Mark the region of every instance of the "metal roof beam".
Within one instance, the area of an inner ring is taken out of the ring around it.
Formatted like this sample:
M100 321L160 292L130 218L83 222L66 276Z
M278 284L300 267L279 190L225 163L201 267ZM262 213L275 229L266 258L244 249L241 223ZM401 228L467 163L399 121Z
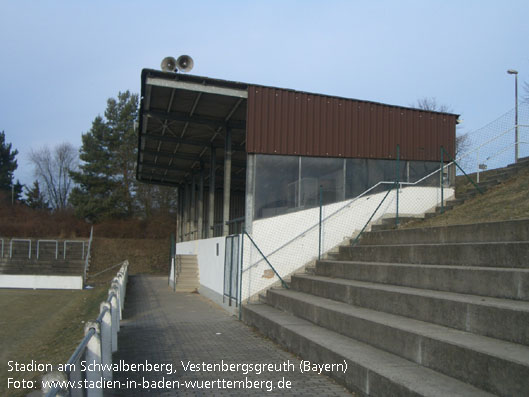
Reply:
M156 111L151 110L151 111L144 112L144 116L151 117L161 120L167 120L183 122L189 123L202 124L209 125L213 127L228 127L233 129L246 130L246 121L226 121L223 119L214 119L197 116L191 116L186 114L180 113L167 113Z
M181 153L163 152L145 149L141 149L142 154L145 154L162 157L175 159L177 160L201 161L199 160L209 161L209 157L202 156L185 153ZM246 168L246 162L238 161L232 161L232 166L239 168Z
M168 142L184 144L193 146L208 147L212 144L208 141L202 141L185 138L181 138L172 136L165 136L150 134L143 134L142 137L157 140ZM224 147L220 143L219 145L215 145L215 147Z
M191 91L222 95L243 98L247 98L248 94L247 90L238 89L221 87L187 82L174 80L169 80L161 78L151 77L147 77L146 84L155 86L179 89Z

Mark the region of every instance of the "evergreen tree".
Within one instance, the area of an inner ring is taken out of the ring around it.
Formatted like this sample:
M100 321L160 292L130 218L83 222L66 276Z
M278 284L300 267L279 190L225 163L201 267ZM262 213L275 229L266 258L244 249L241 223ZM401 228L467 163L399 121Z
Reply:
M25 193L26 197L25 204L29 207L35 209L49 209L49 206L40 188L38 181L34 181L32 188L27 188Z
M78 216L96 221L106 218L116 218L133 216L134 210L134 198L135 180L134 169L135 165L136 137L134 126L138 113L138 95L127 91L118 95L117 99L112 98L108 99L104 117L98 116L94 119L90 131L83 135L80 156L82 163L78 172L72 172L71 176L78 186L71 191L70 202L75 208Z
M14 199L19 201L22 191L23 186L17 179L17 183L13 183L14 173L18 166L16 159L18 152L18 150L12 150L12 144L5 141L5 133L3 130L0 134L0 189L3 193L4 197L12 198L12 194L14 191Z

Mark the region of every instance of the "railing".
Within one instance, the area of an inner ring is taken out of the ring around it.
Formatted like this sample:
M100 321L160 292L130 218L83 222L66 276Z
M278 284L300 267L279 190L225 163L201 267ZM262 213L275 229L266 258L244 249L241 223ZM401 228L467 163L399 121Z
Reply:
M64 240L63 245L63 259L66 259L67 253L67 249L68 245L77 245L81 244L81 258L79 259L86 260L85 253L85 249L86 241L82 240L83 241L77 240ZM89 244L90 246L91 237L89 240Z
M54 372L46 374L43 378L43 391L46 397L55 397L64 392L68 392L70 396L103 397L103 388L83 388L87 385L94 385L102 381L112 381L113 375L111 370L112 364L112 353L118 351L118 335L125 299L128 276L128 261L123 261L116 276L112 281L108 294L108 298L100 304L100 312L96 320L87 322L84 329L85 335L64 367L68 370L64 372ZM90 371L81 371L81 364L83 360L90 364L94 363Z
M37 249L36 258L39 259L40 253L40 244L43 243L48 243L55 244L55 259L58 259L58 240L37 240Z
M31 239L11 239L10 244L10 253L9 257L12 258L13 256L13 242L28 242L28 259L31 259L31 246L32 242Z
M402 182L397 178L393 181L381 181L356 197L345 202L329 204L324 207L310 209L297 213L261 221L254 222L252 235L244 234L251 241L250 248L242 250L244 257L242 269L243 281L240 302L255 297L261 291L275 284L274 275L285 285L283 278L321 256L321 252L327 252L357 233L365 231L369 224L380 219L386 214L394 218L394 222L398 227L399 217L408 216L418 217L426 212L434 210L441 202L453 196L454 192L445 178L445 173L450 176L449 170L455 163L442 164L438 169L414 182ZM282 230L292 230L295 236L281 243L281 234ZM251 253L251 246L258 252L257 256ZM267 268L272 269L270 274L266 273ZM396 170L400 167L396 161Z
M64 260L68 259L73 260L87 260L85 244L86 240L69 240L47 239L30 239L14 238L10 239L0 238L1 246L0 258L4 258L5 254L5 246L9 245L9 252L6 256L10 259L47 259ZM80 254L77 258L69 254L68 247L73 245L80 245ZM50 249L50 245L53 245L53 253ZM91 246L91 238L87 243Z

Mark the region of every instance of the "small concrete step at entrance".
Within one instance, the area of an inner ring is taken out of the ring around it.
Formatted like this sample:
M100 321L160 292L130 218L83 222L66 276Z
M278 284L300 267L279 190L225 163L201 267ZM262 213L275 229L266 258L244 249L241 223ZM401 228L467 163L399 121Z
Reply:
M175 260L179 269L178 275L176 281L175 291L182 292L192 292L196 291L200 287L199 276L198 264L196 255L177 255Z
M365 233L355 247L342 247L334 258L317 262L311 274L292 275L289 289L269 289L260 304L243 306L243 317L246 322L302 357L323 363L329 360L349 362L352 371L335 377L350 389L366 395L419 395L423 396L474 395L529 396L529 229L529 220L520 220L438 228L405 229Z

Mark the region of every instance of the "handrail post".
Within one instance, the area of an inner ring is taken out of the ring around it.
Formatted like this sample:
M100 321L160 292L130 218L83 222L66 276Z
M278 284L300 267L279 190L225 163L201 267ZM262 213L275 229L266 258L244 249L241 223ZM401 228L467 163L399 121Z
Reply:
M323 200L322 195L323 187L324 186L320 185L319 192L319 229L318 250L318 260L321 260L321 249L322 229L322 208Z
M261 250L249 234L245 231L245 233L248 237L265 261L270 267L279 279L281 282L284 288L289 289L288 285L282 278L276 270L272 265L268 259Z
M396 189L397 187L396 194L396 217L395 222L397 228L399 225L399 203L400 173L400 146L398 143L396 149L397 150L396 167Z
M100 369L101 359L101 342L100 325L96 322L90 321L85 324L85 336L92 328L95 331L89 341L86 348L86 361L88 365L95 364L92 372L87 370L85 374L86 380L90 383L95 385L98 381L100 382L102 377ZM87 388L87 397L103 397L102 388L93 387L95 388Z
M118 302L116 293L114 287L109 290L109 297L107 301L110 303L111 309L111 330L112 335L111 339L112 353L116 352L118 349L118 339L119 323L118 306Z
M100 312L104 313L102 317L100 325L101 331L101 358L103 366L103 378L106 380L112 380L113 374L110 368L112 363L112 330L111 305L107 302L102 302L100 305Z
M242 277L244 262L244 238L246 231L245 232L245 227L243 224L242 228L241 239L241 250L240 261L239 282L238 290L239 300L239 320L241 320L242 316Z
M444 185L443 181L444 177L444 149L442 145L440 149L441 154L440 161L440 183L441 203L441 214L445 213L444 212Z

